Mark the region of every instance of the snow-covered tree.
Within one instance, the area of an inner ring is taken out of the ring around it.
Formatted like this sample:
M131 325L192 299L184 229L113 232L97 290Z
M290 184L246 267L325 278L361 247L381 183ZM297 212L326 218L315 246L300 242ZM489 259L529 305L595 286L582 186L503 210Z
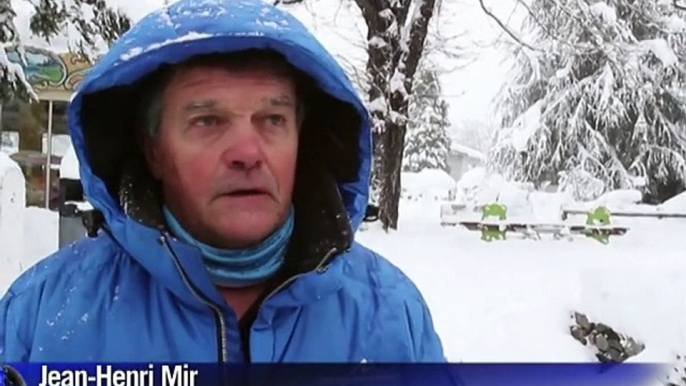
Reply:
M380 212L380 219L385 229L397 229L401 188L401 175L405 136L408 123L409 98L412 93L412 83L424 50L430 22L438 8L440 0L355 0L367 25L368 56L367 69L371 79L368 93L372 118L374 122L375 161L373 189L378 192Z
M405 142L403 170L415 172L428 168L441 169L449 172L448 159L451 142L448 132L449 122L447 115L448 111L448 104L442 97L441 85L436 71L425 58L420 66L419 74L414 78L413 90L409 103L408 124Z
M686 188L686 76L684 63L686 52L686 20L683 13L675 8L670 0L643 1L625 0L570 0L566 1L532 0L528 8L530 14L525 27L533 33L526 44L518 44L513 53L516 60L514 75L505 88L499 101L502 129L498 131L495 146L489 157L492 164L511 178L536 182L553 181L571 184L582 181L581 186L593 185L597 195L608 189L642 187L635 182L644 181L647 195L662 201ZM586 188L577 187L577 192Z
M98 51L110 45L124 32L130 28L131 21L125 14L109 6L105 0L29 0L34 12L30 19L30 32L48 42L59 36L76 33L71 50L92 61L96 58ZM0 100L18 99L25 100L33 100L37 99L33 89L27 81L23 69L26 63L22 41L14 22L17 15L10 0L0 0ZM6 50L11 47L16 47L21 63L11 63Z
M356 86L361 87L367 86L365 90L373 122L374 162L372 189L372 201L378 202L380 210L379 217L385 229L397 229L399 214L398 210L401 191L401 176L405 136L407 131L409 99L413 91L412 84L420 60L425 53L425 47L429 39L430 26L436 27L436 23L431 24L441 7L442 0L354 0L366 27L365 46L367 60L365 71L356 71L354 67L346 66L351 77L357 80ZM449 38L438 33L435 38L440 41L432 47L433 51L449 57L457 55L462 50L458 47L453 47L444 40L442 45L440 40ZM313 0L275 0L273 4L312 4ZM338 2L339 8L347 6L348 2ZM329 4L330 0L321 0ZM452 41L456 40L454 35Z

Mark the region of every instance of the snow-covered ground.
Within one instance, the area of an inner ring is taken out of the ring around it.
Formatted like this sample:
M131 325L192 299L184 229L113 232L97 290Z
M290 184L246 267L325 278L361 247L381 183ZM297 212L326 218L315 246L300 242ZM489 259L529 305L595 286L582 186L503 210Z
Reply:
M376 226L359 233L358 240L386 256L413 279L427 300L449 359L458 362L578 362L595 361L593 353L572 338L569 333L572 311L579 311L645 343L647 348L635 360L655 362L671 361L677 353L686 353L686 281L684 280L686 239L682 238L686 228L686 220L651 220L631 221L629 234L613 238L607 246L583 237L560 241L549 239L540 241L511 238L504 242L487 243L480 240L480 234L457 227L440 227L438 202L404 202L401 206L402 219L398 231L387 234Z
M483 242L478 233L460 227L440 227L440 203L430 194L422 198L402 201L399 231L385 233L377 223L358 233L358 240L383 254L411 277L424 295L432 311L436 327L443 341L449 361L459 362L595 362L594 353L572 338L569 332L572 312L577 311L647 344L644 352L629 360L641 362L672 362L677 354L686 354L686 284L683 278L686 271L686 238L686 219L612 218L613 224L629 227L627 235L611 237L608 245L580 236L563 240L546 239L536 240L508 236L508 241ZM476 183L481 186L479 196L494 199L493 192L509 201L510 208L520 219L561 222L559 210L570 203L563 195L534 192L529 194L493 177L487 178L474 169L457 185L459 195ZM594 203L621 210L646 212L660 210L634 204L637 192L619 191L605 195ZM666 203L662 209L686 213L686 194ZM585 217L572 218L570 222L583 224ZM440 180L434 185L440 190L446 185Z

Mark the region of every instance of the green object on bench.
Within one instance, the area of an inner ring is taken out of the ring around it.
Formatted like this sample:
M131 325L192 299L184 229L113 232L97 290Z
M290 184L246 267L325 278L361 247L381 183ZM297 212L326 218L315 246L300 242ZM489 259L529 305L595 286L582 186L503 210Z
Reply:
M497 203L493 203L491 204L487 204L482 207L482 221L488 217L495 217L502 221L507 219L507 206Z
M587 226L607 226L611 224L610 217L610 212L608 208L603 206L601 206L588 213L586 223ZM599 229L594 229L586 233L587 236L595 239L600 242L604 244L609 244L609 232Z
M601 206L588 213L586 225L610 225L610 213L609 209L603 206Z
M507 207L504 205L496 202L482 206L482 221L490 217L494 217L501 221L507 220ZM490 242L496 240L506 240L506 228L486 226L482 226L481 231L482 235L481 239L487 242Z

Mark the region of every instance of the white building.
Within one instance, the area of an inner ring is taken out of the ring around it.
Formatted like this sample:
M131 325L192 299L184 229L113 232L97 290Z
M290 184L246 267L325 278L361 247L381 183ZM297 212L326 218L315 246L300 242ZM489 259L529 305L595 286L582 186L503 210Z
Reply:
M466 172L472 168L485 165L486 159L485 155L478 151L454 142L453 141L448 159L448 163L450 168L450 175L458 182L464 174Z

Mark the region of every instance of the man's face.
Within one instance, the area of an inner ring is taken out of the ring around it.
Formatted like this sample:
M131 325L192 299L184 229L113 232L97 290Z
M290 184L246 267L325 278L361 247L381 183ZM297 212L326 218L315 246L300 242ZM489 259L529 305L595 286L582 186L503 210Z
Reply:
M198 240L219 248L241 248L257 244L282 224L288 215L294 183L298 144L298 129L296 119L296 95L294 81L263 69L234 71L217 66L197 66L183 70L174 75L164 91L160 126L157 137L148 141L146 152L151 171L162 182L166 203L185 229Z

